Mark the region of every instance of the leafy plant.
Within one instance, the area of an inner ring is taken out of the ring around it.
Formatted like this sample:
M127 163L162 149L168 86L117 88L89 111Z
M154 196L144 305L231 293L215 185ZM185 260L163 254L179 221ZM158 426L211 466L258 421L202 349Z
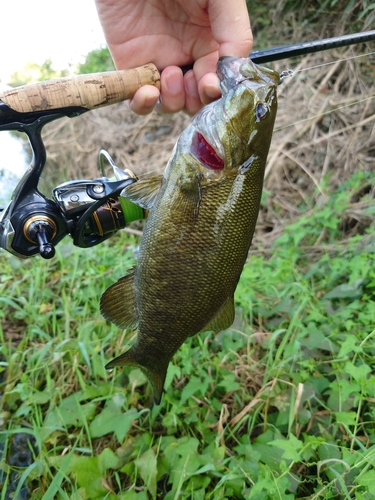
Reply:
M114 70L115 68L111 55L107 47L106 46L96 49L92 50L87 54L84 62L77 65L77 73L82 74L102 72Z
M269 258L253 253L245 267L235 295L237 318L232 328L214 337L211 333L199 335L185 343L176 355L168 373L162 405L149 407L151 395L145 377L139 370L127 369L108 374L103 366L131 340L132 332L122 333L99 317L97 304L103 290L133 265L137 238L120 233L101 246L85 250L73 249L69 243L61 247L54 262L19 261L8 255L1 255L1 375L2 379L1 416L3 499L13 484L19 485L16 493L28 491L29 498L64 499L228 499L371 498L374 478L374 363L375 309L374 240L366 232L347 241L340 227L351 196L364 179L358 174L326 198L325 204L308 211L275 242ZM13 439L26 432L27 461L22 463ZM319 254L313 251L314 244L321 233Z

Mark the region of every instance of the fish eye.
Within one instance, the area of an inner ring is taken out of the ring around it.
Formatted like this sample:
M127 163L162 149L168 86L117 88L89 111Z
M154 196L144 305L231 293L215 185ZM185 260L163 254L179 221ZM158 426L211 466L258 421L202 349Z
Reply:
M267 107L262 103L258 103L256 106L256 110L255 111L256 113L256 117L258 121L263 119L266 116L267 112Z

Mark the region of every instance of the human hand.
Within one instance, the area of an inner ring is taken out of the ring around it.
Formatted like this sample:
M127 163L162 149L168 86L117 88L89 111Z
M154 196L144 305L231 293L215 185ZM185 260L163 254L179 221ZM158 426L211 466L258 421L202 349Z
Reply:
M247 8L244 0L96 0L97 9L111 54L118 69L127 69L153 62L161 72L161 93L154 86L145 86L138 90L130 103L130 109L139 114L148 114L155 108L161 112L176 112L183 109L190 114L194 114L204 105L220 97L219 81L216 72L216 64L220 56L232 56L247 57L252 47L252 36ZM194 63L194 67L184 75L179 67Z

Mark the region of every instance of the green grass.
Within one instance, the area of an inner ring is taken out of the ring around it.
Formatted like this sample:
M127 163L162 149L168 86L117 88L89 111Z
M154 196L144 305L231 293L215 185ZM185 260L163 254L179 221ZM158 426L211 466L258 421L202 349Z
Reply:
M328 198L325 204L305 214L276 241L269 257L256 252L246 264L236 294L237 318L233 328L214 336L208 332L186 342L172 360L161 406L150 407L151 391L141 371L127 369L107 373L105 363L124 350L134 334L118 330L100 317L98 303L101 293L134 264L134 249L140 241L120 233L97 248L78 250L69 243L60 246L56 259L47 262L37 258L26 261L1 253L0 297L1 337L0 359L1 423L0 499L6 499L15 489L32 499L215 499L374 499L375 463L375 265L375 242L370 231L343 241L342 214L353 192L364 182L374 183L375 177L358 174ZM26 449L28 460L20 462Z

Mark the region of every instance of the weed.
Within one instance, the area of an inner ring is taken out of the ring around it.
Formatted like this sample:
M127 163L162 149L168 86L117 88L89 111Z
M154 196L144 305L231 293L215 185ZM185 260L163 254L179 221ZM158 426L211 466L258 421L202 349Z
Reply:
M237 319L233 328L214 336L209 332L188 340L176 354L169 370L162 405L149 408L150 389L142 372L132 369L107 373L103 366L131 340L132 332L121 333L98 316L98 301L105 288L134 264L133 250L138 244L137 238L122 234L96 248L80 251L67 244L60 248L57 259L48 263L35 260L20 263L10 256L1 254L2 275L1 286L1 375L2 459L0 467L4 484L2 499L17 476L17 495L27 484L31 498L122 499L224 499L371 498L374 475L374 369L375 349L374 244L367 231L344 244L341 223L348 201L363 179L357 174L313 210L309 210L274 243L271 256L253 255L245 267L235 295ZM24 435L29 436L29 460L25 465L15 459L13 438ZM311 250L323 231L319 244L326 249L317 254Z

